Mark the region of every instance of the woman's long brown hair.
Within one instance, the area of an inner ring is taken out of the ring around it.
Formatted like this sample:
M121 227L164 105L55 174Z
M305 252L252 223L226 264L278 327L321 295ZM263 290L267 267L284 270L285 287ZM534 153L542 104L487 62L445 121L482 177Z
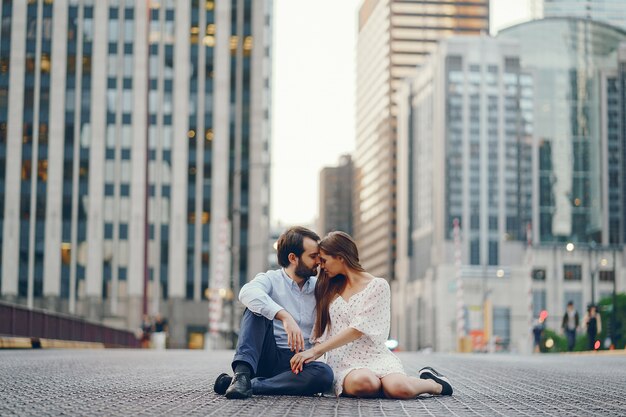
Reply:
M319 277L315 288L316 308L316 314L317 318L313 333L315 337L319 337L323 334L327 327L330 331L331 323L329 309L331 303L335 298L339 294L345 289L347 282L347 278L343 275L338 275L330 279L324 270ZM358 251L355 242L347 233L339 231L331 232L322 239L319 244L319 249L323 251L330 256L342 258L349 268L358 271L364 271L359 262Z

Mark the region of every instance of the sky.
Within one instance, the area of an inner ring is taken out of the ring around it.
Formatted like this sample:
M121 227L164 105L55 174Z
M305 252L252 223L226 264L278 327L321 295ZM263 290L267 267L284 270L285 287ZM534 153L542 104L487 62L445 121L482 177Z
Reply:
M355 93L356 75L355 62L358 7L362 0L274 0L274 9L272 128L271 207L271 225L282 226L294 224L313 225L317 217L319 201L319 173L324 166L336 166L340 155L353 152L355 147ZM495 34L500 29L529 19L528 0L491 0L491 33Z

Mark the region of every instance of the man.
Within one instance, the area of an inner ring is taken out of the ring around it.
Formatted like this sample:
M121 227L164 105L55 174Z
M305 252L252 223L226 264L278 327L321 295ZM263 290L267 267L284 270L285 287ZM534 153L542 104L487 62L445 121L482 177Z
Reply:
M166 319L162 317L160 313L157 313L155 317L154 327L154 331L152 335L153 340L154 348L158 350L164 350L166 347L166 343L168 328L168 324Z
M234 377L222 373L216 378L214 390L230 399L242 399L255 395L311 395L329 390L333 381L333 373L329 366L320 362L309 363L298 373L291 372L290 361L294 354L311 347L309 341L315 318L315 289L317 269L320 263L318 247L319 235L303 227L292 227L281 235L277 244L277 258L281 269L258 274L253 280L242 287L238 299L247 307L242 318L238 343L232 365Z
M579 317L578 313L574 308L573 301L569 301L567 305L566 311L563 317L562 324L563 329L567 339L568 351L573 351L575 345L576 339L576 332L579 325Z

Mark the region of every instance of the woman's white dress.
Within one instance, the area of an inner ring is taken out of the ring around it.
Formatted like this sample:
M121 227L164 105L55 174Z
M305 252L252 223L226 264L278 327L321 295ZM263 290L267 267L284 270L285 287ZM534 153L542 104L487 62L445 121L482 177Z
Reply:
M346 302L340 295L330 305L329 310L331 322L331 328L326 330L320 338L311 338L311 342L323 342L348 327L356 329L364 334L359 339L326 353L326 362L332 369L334 373L334 392L338 396L343 392L343 380L352 370L365 368L370 370L380 378L392 373L404 373L401 362L385 345L390 329L390 287L386 280L381 278L374 278L363 290L355 294Z

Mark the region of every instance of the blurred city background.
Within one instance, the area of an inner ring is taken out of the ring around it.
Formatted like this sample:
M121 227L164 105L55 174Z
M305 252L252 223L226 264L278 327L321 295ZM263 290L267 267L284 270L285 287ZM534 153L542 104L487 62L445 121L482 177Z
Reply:
M626 339L626 4L623 0L363 0L310 2L283 0L1 0L0 9L0 346L111 346L206 349L233 348L243 307L236 299L240 287L261 271L277 267L274 243L286 226L298 223L323 234L342 229L356 238L364 268L390 282L392 290L391 335L400 351L526 352L624 348Z

